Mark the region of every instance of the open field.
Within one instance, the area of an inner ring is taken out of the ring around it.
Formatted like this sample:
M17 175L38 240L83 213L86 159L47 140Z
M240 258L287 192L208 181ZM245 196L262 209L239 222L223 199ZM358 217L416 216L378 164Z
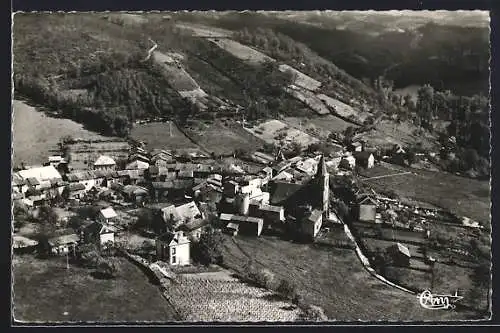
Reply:
M315 95L311 92L305 89L301 88L294 87L290 87L285 89L289 94L306 105L315 112L320 115L326 115L330 113L330 111L322 101Z
M270 61L274 62L276 60L252 48L230 39L224 38L219 39L208 39L219 47L230 53L236 57L242 60L252 64L258 64L262 63L266 61Z
M175 64L171 62L172 58L160 52L154 51L152 55L155 62L163 66L162 68L165 76L171 86L177 91L187 91L194 90L199 88L199 86L193 78L179 65Z
M279 66L279 70L283 72L291 72L295 78L294 83L295 85L310 91L314 91L318 90L321 86L321 82L318 81L305 74L294 68L286 64L283 64Z
M188 33L193 36L200 37L223 38L229 37L233 34L231 31L219 28L208 26L191 23L185 22L178 22L174 25L182 31Z
M328 106L333 109L335 113L342 117L346 118L353 117L359 122L363 122L367 118L367 114L360 113L350 106L342 102L337 99L331 97L324 94L319 94L315 96L322 101Z
M171 285L166 292L167 296L186 321L293 321L297 318L300 311L289 302L282 300L271 292L264 289L248 285L233 277L231 273L226 271L222 272L179 275L180 284Z
M53 118L46 115L42 112L22 101L14 100L13 105L13 164L16 165L22 162L28 165L33 164L41 164L47 161L47 157L52 149L57 149L57 145L61 137L69 135L76 138L99 140L111 139L85 129L82 125L71 120L58 118Z
M200 122L190 132L194 134L192 137L195 141L209 151L219 154L232 154L237 149L242 149L248 151L252 151L256 150L262 146L263 141L250 134L242 129L234 128L238 125L230 126L217 121L212 123Z
M332 132L343 132L348 126L357 127L357 126L333 115L319 116L312 116L308 118L298 117L286 117L283 121L291 126L296 127L302 126L303 130L307 131L310 130L317 132L320 137L326 138Z
M364 170L360 173L364 176L370 177L382 174L391 174L397 172L411 171L413 174L367 180L362 182L372 187L377 191L394 191L398 196L405 197L424 202L428 202L434 205L450 211L460 216L466 216L471 218L486 226L490 226L490 184L486 181L482 181L461 177L447 173L413 169L405 167L391 165L391 169L382 165L378 165L371 169Z
M146 321L162 322L174 320L173 310L162 296L157 286L150 284L147 277L135 266L124 258L119 259L120 274L115 280L102 280L93 278L87 269L72 266L66 271L66 261L65 257L46 260L39 260L27 255L13 258L14 290L14 315L16 319L28 322L74 322L78 321L101 322Z
M146 142L148 149L176 149L197 148L197 146L191 141L172 123L171 130L172 135L170 137L170 127L168 122L153 122L151 123L135 125L131 132L131 137L137 140Z
M385 320L392 321L401 320L405 321L416 320L428 321L437 320L468 319L476 314L466 312L446 311L429 311L421 307L416 296L401 291L388 286L373 277L365 270L352 250L314 246L306 244L297 244L265 236L258 238L246 238L237 236L234 243L228 236L225 243L224 260L226 265L240 272L251 256L259 267L266 267L275 273L277 277L286 279L297 286L298 290L302 292L307 302L323 307L328 317L333 320Z
M278 143L280 140L276 137L282 132L284 144L289 144L292 142L297 142L303 146L307 146L313 143L318 142L318 139L313 137L306 133L295 128L291 128L284 123L278 120L270 120L260 124L250 129L245 129L257 137L269 143Z

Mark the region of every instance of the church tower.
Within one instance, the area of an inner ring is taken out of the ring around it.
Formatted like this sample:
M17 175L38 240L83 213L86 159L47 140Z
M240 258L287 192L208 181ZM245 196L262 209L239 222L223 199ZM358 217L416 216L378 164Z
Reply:
M320 160L318 164L317 172L315 177L317 186L318 186L318 191L320 191L321 203L321 208L323 212L323 218L327 220L329 213L329 174L326 167L324 156L321 156Z

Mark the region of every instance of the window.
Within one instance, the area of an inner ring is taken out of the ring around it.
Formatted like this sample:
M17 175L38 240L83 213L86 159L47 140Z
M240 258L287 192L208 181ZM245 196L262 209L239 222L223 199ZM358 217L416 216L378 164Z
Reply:
M176 256L175 255L171 257L171 263L174 264L176 263Z
M176 248L175 247L171 249L171 254L174 255L176 254Z

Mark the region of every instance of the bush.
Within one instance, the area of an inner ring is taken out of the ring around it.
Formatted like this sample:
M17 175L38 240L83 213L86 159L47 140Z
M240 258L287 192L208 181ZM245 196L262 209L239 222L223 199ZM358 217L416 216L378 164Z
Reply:
M97 273L103 277L108 278L114 278L117 276L118 272L118 266L116 260L112 258L108 258L104 259L101 259L98 264L97 267L96 273Z
M305 321L326 321L329 319L328 318L325 314L323 309L317 306L313 305L308 305L302 308L303 313L300 314L299 319Z
M292 285L289 281L282 279L279 284L276 291L281 294L288 298L292 298L294 297L296 293L296 289L294 285Z
M221 264L223 260L222 253L222 247L224 240L221 232L217 230L210 226L204 229L200 237L199 242L193 244L192 255L195 261L204 265L217 264Z

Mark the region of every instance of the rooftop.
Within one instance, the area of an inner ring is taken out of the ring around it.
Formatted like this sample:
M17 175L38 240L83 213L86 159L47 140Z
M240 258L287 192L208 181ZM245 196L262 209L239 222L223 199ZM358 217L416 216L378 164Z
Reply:
M116 165L116 163L112 157L106 155L102 155L94 162L94 166L111 166Z

